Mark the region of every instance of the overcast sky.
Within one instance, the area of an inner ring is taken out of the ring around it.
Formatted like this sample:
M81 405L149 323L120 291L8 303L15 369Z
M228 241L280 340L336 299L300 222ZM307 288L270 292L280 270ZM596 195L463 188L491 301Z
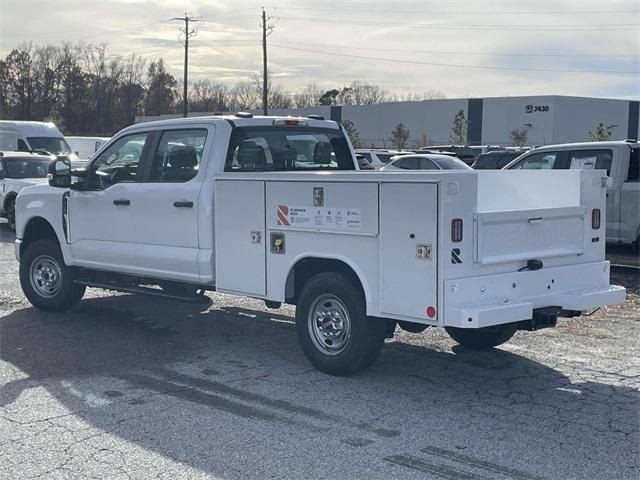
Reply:
M265 0L264 4L253 0L94 0L0 0L0 52L3 56L20 43L48 44L62 42L108 43L111 55L138 53L150 59L163 57L176 78L182 75L183 49L178 40L179 23L169 19L188 13L202 20L195 25L198 35L191 39L190 78L235 83L261 70L260 6L264 5L275 29L269 37L269 68L278 83L291 93L313 82L326 89L339 87L357 79L374 83L393 93L419 93L435 88L449 97L560 94L640 99L640 0L579 1L483 0L403 1Z

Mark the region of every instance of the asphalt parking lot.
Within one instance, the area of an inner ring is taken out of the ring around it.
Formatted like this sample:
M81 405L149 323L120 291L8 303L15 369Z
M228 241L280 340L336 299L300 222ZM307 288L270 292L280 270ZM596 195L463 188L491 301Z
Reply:
M561 320L559 328L530 333L519 332L513 340L495 351L479 353L459 348L438 328L420 334L396 333L373 368L353 378L334 378L312 370L297 346L290 307L270 311L257 301L212 293L210 307L91 290L80 305L67 314L42 314L27 303L20 290L11 234L0 224L0 477L10 479L49 478L148 478L293 479L420 478L476 480L495 479L638 479L640 432L640 301L636 276L628 273L613 279L631 288L626 305L603 309L589 317Z

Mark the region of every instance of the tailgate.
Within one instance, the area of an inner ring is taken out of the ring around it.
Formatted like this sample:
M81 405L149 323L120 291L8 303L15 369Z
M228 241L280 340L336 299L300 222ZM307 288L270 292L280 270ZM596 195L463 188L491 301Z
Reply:
M588 209L580 206L569 207L485 212L475 214L476 242L475 261L482 264L492 264L524 260L583 254L585 249L585 223Z

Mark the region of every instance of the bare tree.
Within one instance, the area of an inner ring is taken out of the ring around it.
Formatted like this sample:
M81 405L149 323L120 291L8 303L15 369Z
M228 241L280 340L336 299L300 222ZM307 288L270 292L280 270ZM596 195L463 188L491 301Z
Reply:
M314 107L320 105L320 100L323 94L322 90L314 83L313 83L306 86L302 91L295 94L294 99L295 106L298 108Z

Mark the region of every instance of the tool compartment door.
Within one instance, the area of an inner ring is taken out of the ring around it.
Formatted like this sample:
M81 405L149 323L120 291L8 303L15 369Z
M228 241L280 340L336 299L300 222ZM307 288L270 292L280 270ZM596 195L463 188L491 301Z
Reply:
M437 305L437 235L438 189L437 184L382 183L380 195L380 213L381 311L386 314L429 323L436 321L437 315L431 318L427 314L428 307Z
M216 288L219 291L261 296L266 295L265 205L265 187L263 181L250 181L218 180L216 184L215 199L215 254L216 266L215 270Z

